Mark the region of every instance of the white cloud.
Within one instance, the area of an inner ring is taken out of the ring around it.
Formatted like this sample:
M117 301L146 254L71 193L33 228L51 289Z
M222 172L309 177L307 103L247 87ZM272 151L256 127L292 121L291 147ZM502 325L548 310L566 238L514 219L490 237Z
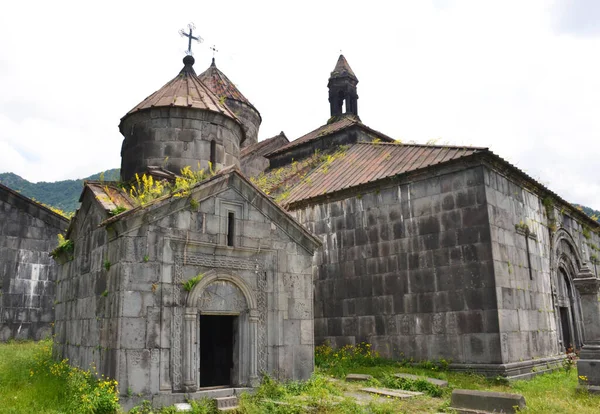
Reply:
M597 9L579 0L575 9L565 7L566 1L526 1L491 2L438 0L432 3L371 1L327 2L222 2L176 1L168 4L156 1L103 2L92 6L84 2L15 2L4 6L0 28L0 171L12 171L31 180L74 178L118 166L121 140L117 127L120 119L129 109L178 73L186 44L176 32L192 19L205 43L194 47L197 73L209 65L211 54L207 46L217 45L217 64L258 108L263 118L260 136L265 138L283 131L293 139L323 124L329 117L326 83L341 48L359 79L359 112L364 123L398 139L423 141L438 137L444 142L485 146L522 168L568 200L600 209L600 196L597 166L600 100L600 40L590 32L588 15Z

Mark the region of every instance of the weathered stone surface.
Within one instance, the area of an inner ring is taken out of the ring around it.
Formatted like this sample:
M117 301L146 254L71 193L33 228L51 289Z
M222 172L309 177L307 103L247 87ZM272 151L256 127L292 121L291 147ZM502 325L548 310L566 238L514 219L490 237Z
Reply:
M397 373L393 375L400 378L406 378L412 380L423 380L428 382L432 384L443 388L448 387L448 381L432 378L410 374L402 373Z
M51 323L54 319L55 286L57 269L55 262L49 257L49 253L57 246L57 235L65 232L69 222L64 218L35 202L0 184L0 342L12 339L27 339L40 340L52 334Z
M361 388L360 391L368 393L382 396L402 399L411 398L416 396L423 395L423 393L403 390L394 390L390 389L374 388L369 387L367 388Z
M347 381L368 381L374 378L370 375L364 374L348 374L345 379Z
M454 389L452 393L451 402L451 407L461 413L517 413L526 408L526 404L525 399L522 395L505 393L469 390Z
M58 358L68 358L74 364L85 368L99 357L98 372L118 379L121 392L157 396L156 405L175 400L164 397L165 393L195 393L199 388L217 385L234 386L256 386L259 372L270 372L278 378L300 380L309 378L314 368L314 337L312 287L312 254L319 243L277 207L261 199L261 195L236 172L194 189L189 197L199 200L195 210L202 213L203 226L195 226L188 198L173 198L116 221L108 228L100 224L109 217L89 193L84 193L82 208L70 234L76 246L75 258L60 267L58 296L56 352ZM234 230L233 245L227 235L232 213ZM225 337L222 347L216 342L218 337ZM90 264L81 267L85 256Z

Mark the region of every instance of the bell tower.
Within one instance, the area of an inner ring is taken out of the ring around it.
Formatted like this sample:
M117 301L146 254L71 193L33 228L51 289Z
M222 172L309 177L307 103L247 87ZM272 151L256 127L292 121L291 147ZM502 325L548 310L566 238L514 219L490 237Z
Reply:
M328 82L331 117L336 118L345 114L352 115L358 118L357 99L358 101L357 88L358 80L344 56L340 55L334 70L332 71Z

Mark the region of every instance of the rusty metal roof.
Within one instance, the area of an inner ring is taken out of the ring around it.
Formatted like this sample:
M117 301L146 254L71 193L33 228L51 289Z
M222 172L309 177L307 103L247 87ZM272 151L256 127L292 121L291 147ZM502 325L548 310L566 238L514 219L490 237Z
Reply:
M209 68L198 76L201 82L205 85L219 98L223 97L242 102L253 107L253 106L248 100L229 79L226 75L217 68L215 62L214 57Z
M347 76L351 77L358 81L356 76L343 55L340 55L336 65L334 69L331 73L331 78L338 78L342 77Z
M84 181L84 188L89 189L96 199L105 210L109 212L118 208L119 207L123 207L129 210L135 207L134 203L130 200L125 191L114 183L110 182L90 181ZM82 191L82 195L79 201L82 201L83 193Z
M199 80L193 68L194 60L191 56L184 57L184 66L177 76L133 108L127 115L134 113L141 110L157 107L182 107L200 109L220 113L233 119L239 122L236 116L225 104L220 102L219 98L205 85Z
M412 145L381 143L358 143L350 148L343 156L335 157L329 164L325 163L321 167L317 168L300 183L293 188L282 204L289 205L299 201L361 185L381 179L421 169L471 155L478 152L486 152L487 148L421 145Z
M391 142L395 142L395 140L380 132L372 129L365 125L356 117L352 115L344 115L343 117L330 123L326 124L307 134L295 140L284 146L277 149L266 155L268 157L282 153L290 149L318 139L341 131L350 127L356 126L375 135L383 141Z
M273 151L273 146L277 147L288 143L289 141L282 130L278 135L253 144L242 149L240 153L240 158L243 158L251 154L263 156Z

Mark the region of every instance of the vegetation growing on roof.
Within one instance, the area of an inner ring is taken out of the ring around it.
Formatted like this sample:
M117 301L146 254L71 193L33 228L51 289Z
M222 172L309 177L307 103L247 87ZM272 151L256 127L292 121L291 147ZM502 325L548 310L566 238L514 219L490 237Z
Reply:
M74 250L74 243L71 239L66 239L60 232L57 236L58 241L58 245L51 253L50 251L50 256L56 259L60 256L64 254L68 256L69 260L72 259L72 254Z
M136 173L134 184L130 186L128 192L124 189L133 202L137 206L143 206L154 200L167 195L172 195L176 197L184 197L189 196L191 189L197 184L207 179L216 174L210 162L208 172L200 168L200 164L197 165L199 169L195 171L189 166L184 167L180 172L180 174L172 184L165 180L156 180L150 175L143 174L141 177Z
M315 168L322 166L322 172L327 173L330 164L335 160L345 155L350 146L342 145L332 151L326 152L315 151L313 155L300 161L294 161L290 164L282 167L264 172L255 177L250 178L251 182L255 185L267 195L276 195L276 202L283 201L289 194L291 188L299 182L305 182L310 185L311 181L308 175Z

